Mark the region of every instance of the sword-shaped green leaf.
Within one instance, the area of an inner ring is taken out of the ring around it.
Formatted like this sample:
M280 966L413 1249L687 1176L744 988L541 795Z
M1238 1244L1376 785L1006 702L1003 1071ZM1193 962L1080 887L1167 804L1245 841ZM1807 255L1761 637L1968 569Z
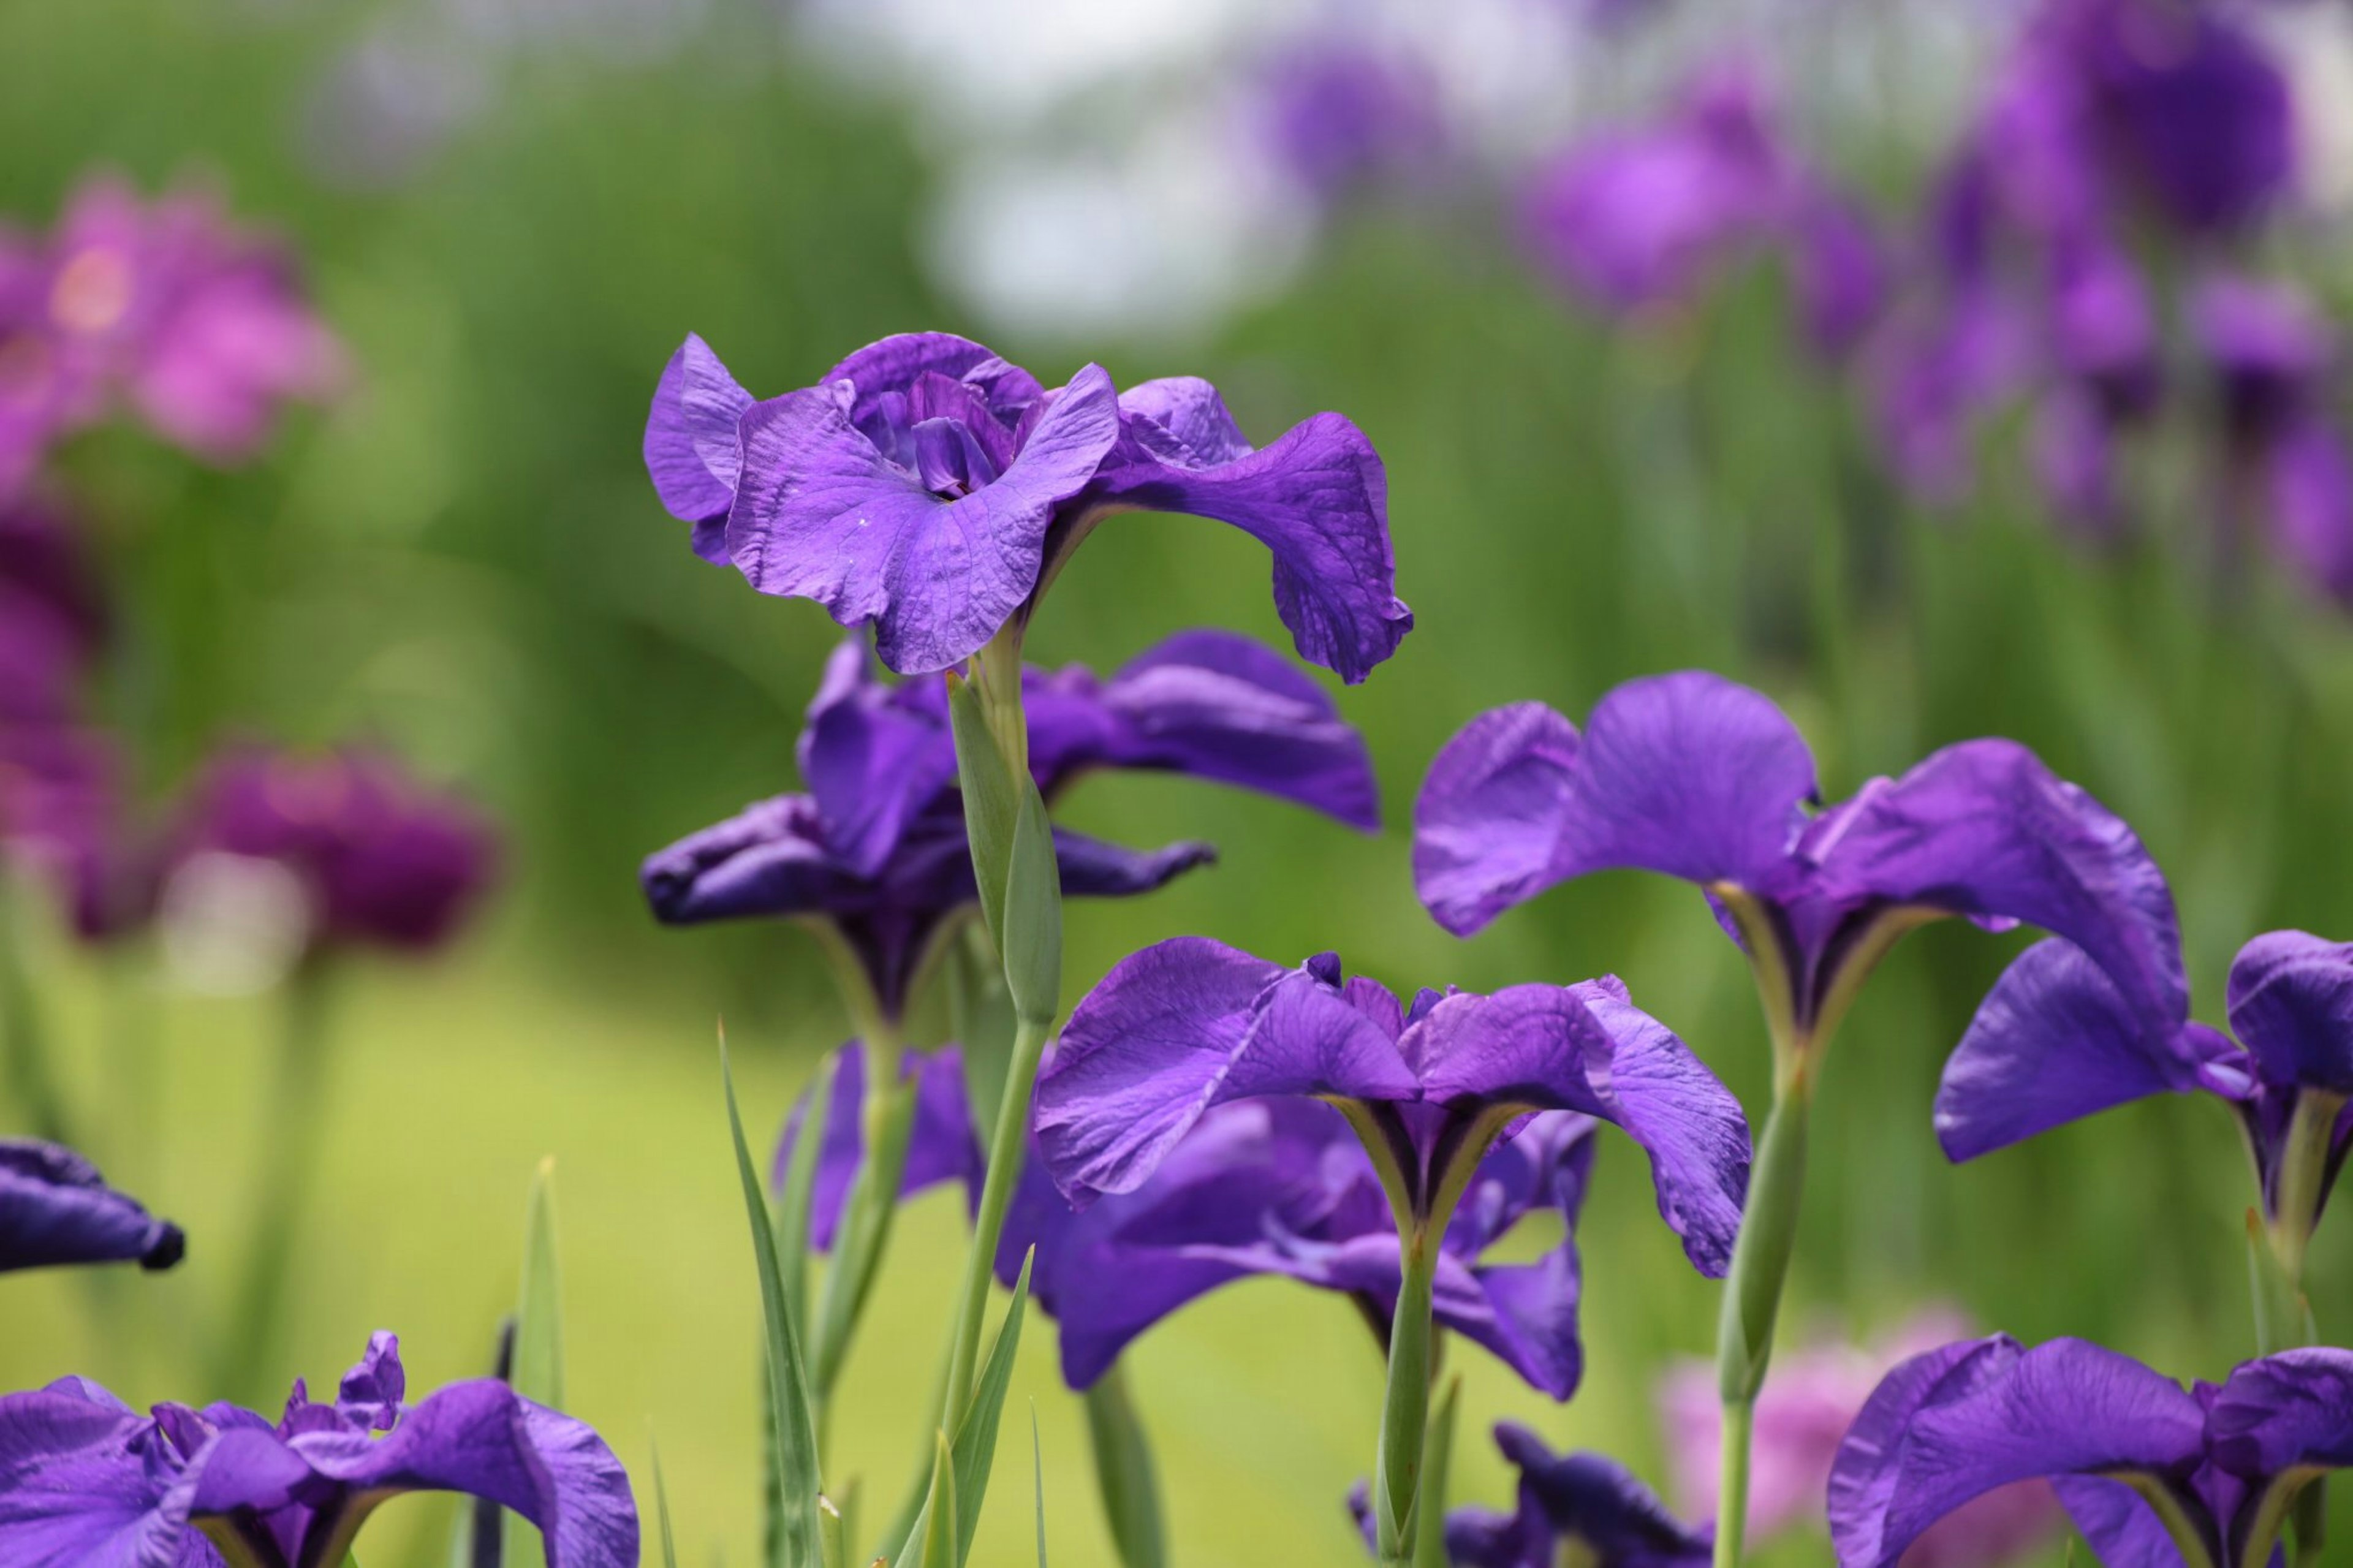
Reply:
M1167 1555L1155 1469L1147 1436L1127 1386L1124 1365L1117 1363L1085 1393L1084 1404L1100 1496L1104 1516L1124 1568L1163 1568Z
M1432 1414L1427 1432L1419 1500L1416 1506L1416 1536L1412 1557L1413 1568L1450 1568L1444 1533L1451 1458L1461 1384L1460 1373L1451 1378Z
M977 690L952 672L947 679L952 733L965 825L985 921L1001 953L1004 950L1004 900L1023 791L1035 792L1028 779L1016 780L988 726Z
M1010 1303L976 1387L974 1398L959 1428L954 1449L955 1491L959 1500L957 1564L961 1564L969 1552L991 1471L1000 1420L1022 1327L1035 1249L1030 1249L1015 1286Z
M743 1129L723 1031L720 1043L723 1089L737 1166L752 1234L763 1299L770 1415L776 1435L772 1481L781 1500L772 1568L820 1568L820 1547L817 1506L821 1489L812 1415L797 1328L779 1261L771 1216Z
M658 1444L651 1447L651 1474L656 1498L659 1535L664 1568L679 1568L670 1511Z
M957 1494L952 1454L944 1432L935 1433L935 1450L932 1487L926 1507L926 1527L924 1532L922 1568L957 1568L960 1561Z
M1036 1529L1037 1568L1048 1568L1047 1542L1042 1473L1042 1457L1035 1403L1033 1399L1030 1405L1033 1445L1034 1511Z
M543 1159L535 1172L528 1203L521 1288L515 1318L509 1382L518 1394L551 1409L562 1409L565 1395L560 1275L553 1183L554 1159ZM518 1514L507 1512L501 1521L501 1568L545 1568L545 1549L539 1530Z

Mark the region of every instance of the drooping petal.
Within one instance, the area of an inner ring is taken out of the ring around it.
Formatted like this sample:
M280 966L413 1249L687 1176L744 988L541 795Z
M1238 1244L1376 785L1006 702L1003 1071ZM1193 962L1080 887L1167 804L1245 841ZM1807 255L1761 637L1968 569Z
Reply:
M1903 1363L1883 1381L1852 1426L1831 1477L1830 1513L1833 1540L1844 1568L1892 1568L1916 1537L1961 1505L2000 1486L2039 1477L2142 1475L2183 1483L2202 1456L2204 1416L2198 1399L2138 1363L2080 1340L2056 1340L2030 1351L2005 1336L1945 1346Z
M1129 897L1155 890L1186 871L1216 861L1215 847L1201 841L1179 841L1155 850L1135 850L1057 826L1054 837L1061 889L1065 897Z
M2239 952L2229 976L2227 1006L2232 1027L2256 1063L2257 1076L2269 1087L2315 1089L2353 1095L2353 944L2337 943L2295 930L2258 935Z
M1304 971L1289 971L1208 939L1188 937L1166 941L1122 961L1074 1010L1052 1059L1039 1075L1035 1126L1042 1157L1060 1188L1077 1205L1138 1186L1210 1105L1258 1095L1333 1095L1375 1099L1412 1099L1416 1089L1392 1039L1323 980Z
M185 1240L178 1227L150 1215L137 1201L107 1186L92 1163L64 1146L28 1140L0 1139L0 1272L47 1266L136 1260L146 1269L163 1269L180 1261Z
M2063 1506L2103 1568L2181 1568L2182 1555L2164 1523L2147 1501L2127 1483L2085 1476L2063 1478L2052 1484Z
M657 385L642 446L646 465L664 508L680 520L694 524L694 552L713 564L730 564L724 524L734 498L742 461L737 422L754 399L739 385L703 340L691 332L667 364Z
M902 1063L902 1075L913 1079L915 1099L899 1198L904 1200L949 1180L964 1180L976 1197L984 1163L965 1090L958 1047L947 1045L935 1052L909 1052ZM818 1252L829 1252L836 1239L850 1187L866 1154L862 1117L867 1063L864 1042L853 1039L840 1048L812 1184L809 1242ZM774 1159L770 1182L780 1189L807 1113L806 1095L787 1117Z
M420 1490L449 1490L486 1499L523 1516L543 1531L549 1568L637 1568L639 1530L628 1477L606 1444L585 1424L532 1403L494 1379L448 1384L418 1405L390 1435L378 1440L351 1430L300 1435L287 1445L317 1473L365 1498Z
M1155 384L1121 399L1119 441L1089 499L1093 504L1198 515L1229 523L1256 538L1272 552L1275 605L1302 657L1355 683L1389 657L1412 625L1411 612L1395 595L1395 563L1388 524L1386 476L1378 454L1354 424L1337 414L1317 414L1261 449L1248 449L1206 384L1189 383L1174 389Z
M1692 1529L1674 1517L1649 1487L1615 1461L1593 1452L1555 1457L1534 1433L1514 1424L1503 1422L1495 1429L1495 1438L1505 1458L1519 1468L1524 1499L1535 1502L1554 1538L1582 1545L1595 1560L1612 1568L1700 1568L1711 1559L1713 1531Z
M1504 911L1560 880L1553 866L1576 798L1571 776L1579 740L1571 722L1541 703L1526 702L1490 710L1475 719L1447 743L1434 759L1416 803L1413 863L1417 893L1440 924L1458 936L1471 935Z
M2072 1121L2150 1094L2189 1092L2201 1087L2200 1067L2244 1057L2231 1042L2196 1023L2153 1029L2136 1015L2100 967L2071 942L2051 938L2027 950L2006 970L1984 1000L1945 1068L1936 1101L1935 1123L1940 1145L1951 1161L1967 1161Z
M1114 766L1174 770L1288 799L1370 832L1380 826L1377 787L1366 743L1315 682L1271 650L1248 637L1205 628L1174 636L1126 665L1103 687L1102 703L1124 723L1105 761Z
M1668 1028L1632 1005L1617 981L1605 979L1567 987L1526 984L1483 997L1463 993L1440 1000L1405 1036L1403 1045L1431 1102L1576 1110L1619 1125L1649 1154L1660 1212L1702 1274L1719 1278L1728 1266L1746 1194L1751 1150L1747 1125L1737 1100Z
M1010 467L991 483L950 500L923 489L913 472L890 461L855 424L840 382L756 404L742 416L744 468L726 534L732 560L755 588L773 595L812 598L844 626L873 622L882 662L903 674L944 669L979 650L1029 595L1038 584L1046 531L1057 510L1092 482L1119 433L1115 395L1107 374L1091 364L1057 395Z
M63 1384L0 1397L0 1558L32 1568L178 1568L186 1517L164 1506L176 1470L153 1423L135 1415L109 1395L100 1400L83 1387Z
M788 795L754 804L734 816L701 830L649 857L640 869L641 887L657 919L670 925L746 916L823 913L852 879L826 852L813 804L807 796Z
M1571 774L1573 797L1551 872L1556 880L1609 868L1642 868L1702 884L1726 881L1756 889L1769 879L1784 859L1802 826L1799 807L1818 793L1813 760L1802 737L1778 707L1762 694L1708 672L1688 671L1630 681L1606 695L1591 712Z
M1818 865L1820 888L1833 899L1925 906L1972 917L2010 920L2039 926L2083 949L2105 973L2137 1016L2152 1028L2165 1028L2188 1015L2188 996L2172 895L2162 873L2132 829L2080 787L2057 777L2028 749L2010 740L1983 739L1950 745L1921 762L1899 779L1870 787L1809 837L1804 850Z

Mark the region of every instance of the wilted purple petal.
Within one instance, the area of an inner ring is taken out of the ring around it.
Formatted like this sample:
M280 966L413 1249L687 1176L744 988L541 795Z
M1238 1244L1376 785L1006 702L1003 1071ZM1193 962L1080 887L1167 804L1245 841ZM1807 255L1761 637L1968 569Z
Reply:
M1651 1489L1615 1461L1591 1452L1555 1457L1535 1435L1513 1423L1498 1425L1494 1436L1506 1458L1520 1470L1523 1512L1533 1507L1547 1527L1549 1535L1573 1552L1579 1547L1606 1568L1702 1568L1711 1558L1714 1531L1684 1525L1660 1500Z
M178 1227L150 1215L137 1201L107 1186L95 1167L80 1155L60 1145L20 1139L0 1139L0 1272L48 1266L136 1260L149 1270L168 1268L181 1260L185 1240Z

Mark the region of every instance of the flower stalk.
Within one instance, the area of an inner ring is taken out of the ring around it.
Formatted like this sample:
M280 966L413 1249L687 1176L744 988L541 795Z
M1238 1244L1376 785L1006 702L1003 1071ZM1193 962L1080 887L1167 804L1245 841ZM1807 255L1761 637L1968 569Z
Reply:
M1777 1091L1752 1171L1746 1204L1725 1286L1718 1346L1719 1394L1723 1404L1722 1443L1715 1563L1717 1568L1736 1568L1742 1557L1755 1403L1769 1366L1773 1338L1794 1245L1801 1203L1811 1090L1810 1076L1802 1071L1777 1077Z
M1399 1296L1390 1326L1388 1382L1375 1465L1377 1555L1383 1564L1409 1564L1415 1558L1417 1505L1429 1421L1433 1341L1432 1301L1439 1247L1430 1225L1418 1225L1401 1233Z

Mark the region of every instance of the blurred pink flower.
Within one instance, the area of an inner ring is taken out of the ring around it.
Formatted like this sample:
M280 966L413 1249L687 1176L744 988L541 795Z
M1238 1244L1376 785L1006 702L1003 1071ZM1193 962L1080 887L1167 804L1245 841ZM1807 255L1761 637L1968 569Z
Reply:
M1827 1339L1777 1358L1757 1405L1747 1516L1749 1536L1759 1540L1799 1525L1820 1529L1826 1517L1828 1480L1838 1448L1852 1420L1888 1369L1911 1355L1970 1333L1967 1320L1950 1309L1932 1308L1915 1314L1894 1333L1865 1346ZM1991 1568L2018 1557L2048 1537L2062 1517L2048 1484L2036 1481L2000 1488L1957 1511L1917 1542L1903 1559L1904 1568ZM1721 1417L1715 1367L1688 1360L1670 1369L1659 1384L1658 1399L1677 1506L1689 1518L1709 1518L1716 1510Z
M125 407L167 440L208 461L227 464L251 457L267 439L282 404L324 401L347 379L343 348L309 305L290 258L279 247L233 226L209 194L185 186L149 204L116 179L98 177L84 184L47 238L0 232L0 495L21 485L58 437Z

